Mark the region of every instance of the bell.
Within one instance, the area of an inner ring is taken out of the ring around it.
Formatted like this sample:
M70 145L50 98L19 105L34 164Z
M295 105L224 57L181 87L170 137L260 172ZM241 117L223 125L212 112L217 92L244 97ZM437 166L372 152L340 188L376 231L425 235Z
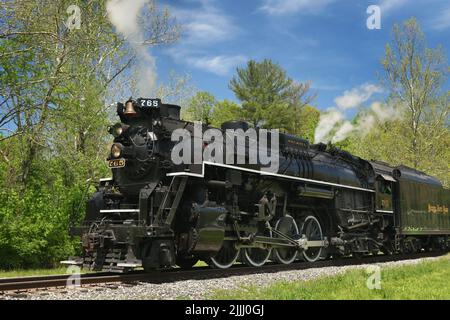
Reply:
M125 108L124 115L129 117L133 117L137 116L137 113L134 107L133 102L133 101L129 100L131 101L127 101L126 104Z

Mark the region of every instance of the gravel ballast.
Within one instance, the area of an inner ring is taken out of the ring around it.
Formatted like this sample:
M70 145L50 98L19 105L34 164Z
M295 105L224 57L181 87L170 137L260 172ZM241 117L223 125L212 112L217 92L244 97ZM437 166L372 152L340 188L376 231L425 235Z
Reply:
M103 299L113 300L156 299L162 299L166 300L177 299L187 299L198 300L206 298L218 289L223 290L230 290L238 288L244 285L266 286L275 281L304 281L340 274L349 270L360 269L365 269L370 265L366 264L360 265L336 266L276 272L277 273L266 273L246 275L232 276L224 278L193 280L186 280L175 282L159 284L145 283L140 283L135 285L117 284L111 284L107 286L97 287L80 287L70 288L63 290L50 290L45 292L29 293L20 299L40 299L47 300L51 299L62 300L80 300ZM390 262L376 263L379 267L384 268L416 264L426 261L434 261L440 257L429 257L423 258ZM7 295L6 299L13 298Z

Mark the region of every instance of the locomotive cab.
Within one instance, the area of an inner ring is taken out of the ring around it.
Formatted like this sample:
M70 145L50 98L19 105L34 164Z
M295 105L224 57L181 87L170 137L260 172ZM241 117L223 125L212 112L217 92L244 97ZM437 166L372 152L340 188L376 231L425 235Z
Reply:
M393 175L393 167L384 162L371 160L370 163L374 171L376 176L375 187L375 210L380 213L387 214L394 214L394 203L395 195L397 187L397 182Z
M393 207L393 199L395 179L391 176L384 174L379 174L376 179L376 202L375 200L376 211L381 212L388 212L393 213L394 208Z

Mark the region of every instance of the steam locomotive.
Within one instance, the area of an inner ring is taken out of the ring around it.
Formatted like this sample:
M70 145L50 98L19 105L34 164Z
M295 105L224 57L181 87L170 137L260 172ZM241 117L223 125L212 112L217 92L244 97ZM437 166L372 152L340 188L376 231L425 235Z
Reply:
M107 162L112 171L112 178L101 179L96 192L88 202L85 222L73 229L73 234L81 236L83 256L67 263L81 264L88 269L120 272L142 267L147 271L173 267L190 268L201 260L216 268L229 268L237 261L256 268L270 261L288 265L299 259L312 262L322 259L383 253L388 254L418 252L422 250L447 250L450 246L450 218L448 210L450 202L450 190L444 188L439 180L424 173L405 166L394 167L379 161L367 161L330 145L310 144L307 140L291 135L279 133L279 163L277 172L268 172L259 164L228 164L202 159L201 163L177 164L173 162L171 156L177 141L172 141L172 133L178 129L194 134L196 123L180 120L180 106L162 103L159 99L130 99L124 104L118 102L117 111L120 122L108 128L114 139ZM224 145L224 149L235 160L239 157L248 160L252 148L260 142L246 136L231 147ZM248 123L240 121L230 121L223 124L220 129L224 134L230 130L247 131ZM211 141L193 139L188 143L200 145L203 150ZM199 129L204 132L211 127L203 125Z

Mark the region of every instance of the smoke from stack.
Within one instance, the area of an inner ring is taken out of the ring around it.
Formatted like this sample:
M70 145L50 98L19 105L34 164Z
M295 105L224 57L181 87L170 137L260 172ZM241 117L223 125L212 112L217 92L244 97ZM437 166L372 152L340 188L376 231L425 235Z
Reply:
M330 109L327 113L321 114L320 119L315 131L315 143L322 142L330 142L329 135L330 133L337 124L344 119L343 113L335 109Z
M138 65L137 70L137 94L141 96L147 96L154 90L156 82L156 67L155 58L151 55L149 50L144 44L144 34L139 24L139 20L140 14L145 5L150 4L152 0L108 0L106 7L109 20L115 27L117 32L122 35L136 53L137 61Z
M355 129L355 128L349 121L345 121L336 132L332 138L331 142L334 143L336 143L343 140L351 134Z
M315 131L315 143L323 142L324 143L336 143L344 140L353 134L364 136L369 133L375 124L394 120L400 118L400 110L395 108L391 105L383 104L377 101L372 103L370 107L366 112L360 113L356 123L352 123L345 119L345 111L358 107L363 103L370 99L373 94L382 92L381 88L372 84L363 84L361 86L345 91L343 95L335 98L336 107L331 108L325 113L321 114L318 125Z

